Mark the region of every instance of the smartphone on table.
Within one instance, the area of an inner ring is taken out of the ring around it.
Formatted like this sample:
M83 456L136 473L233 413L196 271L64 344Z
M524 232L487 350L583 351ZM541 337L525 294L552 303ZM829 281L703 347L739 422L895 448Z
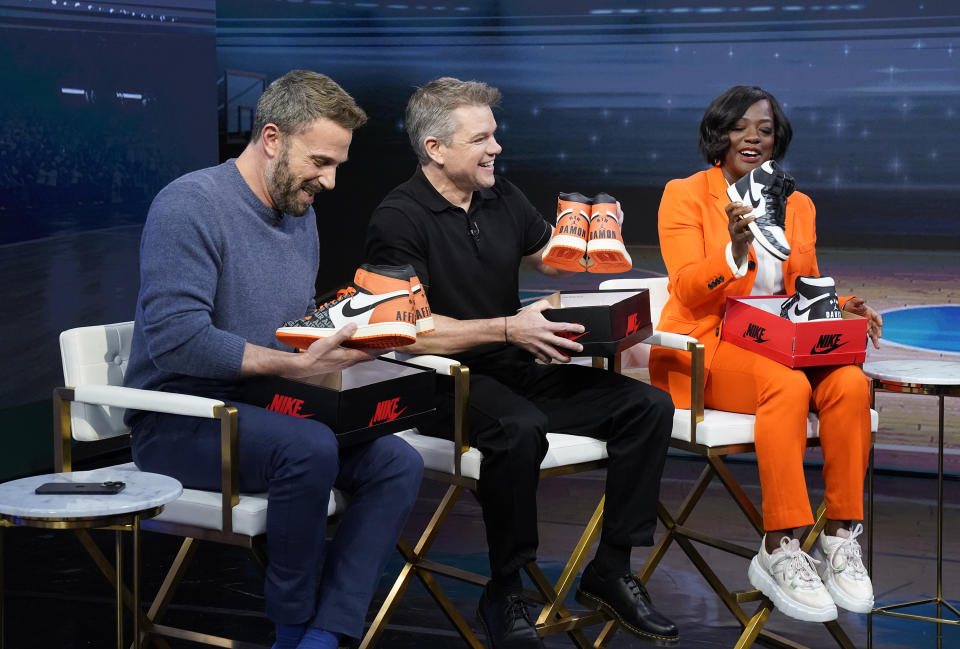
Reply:
M35 490L35 494L73 494L110 495L120 493L125 487L125 483L121 481L105 481L103 482L50 482L39 485Z

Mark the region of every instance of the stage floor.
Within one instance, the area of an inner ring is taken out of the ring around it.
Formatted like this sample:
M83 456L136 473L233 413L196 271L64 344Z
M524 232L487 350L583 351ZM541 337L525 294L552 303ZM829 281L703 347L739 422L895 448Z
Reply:
M7 649L54 649L115 646L112 590L69 532L5 528L6 640ZM873 575L878 604L908 601L935 594L935 525L936 481L928 477L880 474L876 480L876 534ZM253 563L241 549L201 544L197 558L168 614L168 623L189 625L269 647L274 627L263 615L262 581ZM740 634L737 624L679 549L673 546L647 585L658 607L681 627L681 648L732 647ZM603 471L544 480L540 490L541 532L540 560L549 577L556 577L603 489ZM413 580L378 647L385 649L454 649L465 646L423 588ZM430 556L485 573L486 557L479 507L467 494L456 507ZM874 646L880 649L918 649L960 646L960 627L943 627L942 643L937 645L935 624L874 616ZM712 484L690 523L751 546L759 542L720 484ZM945 596L958 603L960 482L946 482ZM151 598L176 547L174 538L144 533L143 592ZM668 508L675 508L703 466L697 460L672 456L667 462L661 495ZM767 627L813 649L828 649L836 646L823 625L797 622L774 611ZM409 538L420 530L444 491L439 484L426 482L405 530ZM747 560L705 552L715 571L734 588L747 588ZM478 630L473 613L480 588L442 580L457 607ZM866 616L841 611L840 622L857 647L866 647ZM732 464L732 470L755 503L760 500L755 465L746 462ZM374 603L382 599L401 566L398 555L389 565ZM817 469L808 470L811 501L822 499L822 483ZM645 646L618 632L609 649ZM108 556L112 556L112 532L93 533ZM549 649L573 646L565 636L553 636L545 642ZM633 566L639 570L648 550L640 547L633 552ZM170 640L170 648L198 646ZM580 609L570 596L568 607Z

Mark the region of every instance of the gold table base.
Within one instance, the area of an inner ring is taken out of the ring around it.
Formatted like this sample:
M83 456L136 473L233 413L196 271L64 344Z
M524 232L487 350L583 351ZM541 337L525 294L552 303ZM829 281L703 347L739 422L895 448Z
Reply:
M875 607L868 616L867 627L867 648L872 649L873 631L873 615L882 615L934 623L938 625L937 638L937 648L942 649L942 625L960 626L960 612L943 595L943 522L944 506L943 495L944 473L944 400L945 396L960 397L960 385L938 385L874 378L872 382L874 407L877 391L938 396L938 406L937 530L936 579L936 596L926 599ZM867 561L868 572L872 575L873 537L874 519L873 450L871 450L868 477L868 538ZM937 609L937 616L918 615L903 612L899 609L936 603ZM955 615L957 619L943 617L945 608Z
M123 581L122 566L123 560L122 533L129 530L132 534L133 568L132 582L133 592L133 649L140 649L141 639L139 613L140 591L140 521L144 518L151 518L161 512L163 507L159 506L147 510L123 514L98 517L70 518L57 519L51 518L30 518L0 514L0 649L4 647L4 578L3 563L4 559L3 536L5 527L32 527L36 528L82 530L97 528L110 528L115 530L115 569L117 649L124 649L123 636Z

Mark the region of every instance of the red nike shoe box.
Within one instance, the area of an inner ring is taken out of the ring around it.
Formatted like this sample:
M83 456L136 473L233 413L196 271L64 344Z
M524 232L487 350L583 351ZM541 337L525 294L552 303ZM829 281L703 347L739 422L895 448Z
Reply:
M343 370L301 379L273 376L252 377L243 382L242 397L244 402L296 417L314 419L327 425L334 431L341 447L367 442L374 438L412 428L434 414L435 371L390 359L378 358Z
M649 294L647 289L633 290L606 290L560 291L545 298L554 307L543 311L544 318L556 322L580 323L585 329L583 334L569 336L583 345L583 351L575 356L611 356L644 340L652 334L653 326L651 322Z
M867 334L867 318L842 311L842 318L795 323L779 315L781 305L787 296L744 296L727 298L721 338L742 348L758 353L790 367L800 367L862 363L865 358Z

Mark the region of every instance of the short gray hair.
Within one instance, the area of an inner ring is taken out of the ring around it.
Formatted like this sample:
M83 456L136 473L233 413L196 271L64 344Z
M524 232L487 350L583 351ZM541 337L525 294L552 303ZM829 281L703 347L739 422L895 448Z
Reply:
M472 81L463 81L450 77L440 77L416 89L407 104L405 118L406 129L412 146L422 166L430 161L423 141L432 135L448 146L457 125L452 115L453 110L462 106L475 106L480 105L492 107L500 106L501 94L499 90L482 82Z
M257 142L265 125L273 122L284 135L301 133L318 118L327 118L342 127L351 130L362 126L367 120L366 114L343 88L326 75L306 70L292 70L271 83L258 100L251 136L251 142Z

